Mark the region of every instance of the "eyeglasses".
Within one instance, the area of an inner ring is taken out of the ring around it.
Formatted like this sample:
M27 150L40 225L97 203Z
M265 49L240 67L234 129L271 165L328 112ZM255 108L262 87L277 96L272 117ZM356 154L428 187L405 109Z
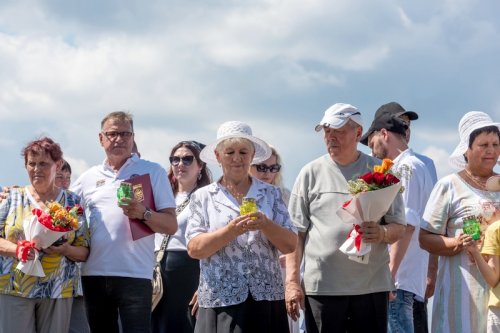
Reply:
M261 173L267 172L276 173L280 171L281 167L281 165L279 164L275 164L268 166L264 164L259 164L255 165L252 166L255 166L258 172L263 172Z
M111 141L116 140L119 136L123 138L124 139L128 139L134 134L133 132L123 131L109 131L107 132L101 132Z
M182 160L182 164L186 166L190 166L193 162L194 161L194 157L193 155L189 155L187 156L180 157L178 156L170 156L169 159L170 163L174 166L178 166Z

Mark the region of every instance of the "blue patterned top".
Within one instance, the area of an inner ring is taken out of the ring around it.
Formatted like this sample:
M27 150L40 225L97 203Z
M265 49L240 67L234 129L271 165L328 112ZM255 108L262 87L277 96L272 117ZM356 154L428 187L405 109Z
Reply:
M227 306L242 303L247 299L249 291L255 300L279 300L284 299L284 291L281 272L279 264L279 252L261 231L248 231L233 240L210 257L200 260L200 282L198 292L198 299L200 307L209 308ZM239 205L230 193L225 190L217 181L198 190L192 195L189 207L190 211L186 233L187 243L201 233L212 232L225 226L239 215ZM246 196L255 198L259 211L264 213L270 219L279 225L296 233L296 229L292 224L285 204L282 199L280 190L276 187L252 178L252 184Z

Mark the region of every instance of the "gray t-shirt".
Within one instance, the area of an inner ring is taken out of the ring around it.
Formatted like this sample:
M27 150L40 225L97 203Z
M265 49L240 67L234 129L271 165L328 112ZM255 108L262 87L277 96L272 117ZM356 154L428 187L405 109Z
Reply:
M291 195L289 206L290 217L299 231L307 233L304 254L304 282L306 294L315 295L358 295L393 290L394 286L389 269L389 256L386 243L373 244L368 264L363 264L350 260L347 255L341 252L339 248L344 242L352 228L352 225L342 221L336 212L342 205L346 201L352 197L347 190L347 181L373 170L374 165L380 164L380 160L360 152L358 160L347 166L339 166L327 154L307 164L301 171L294 185ZM404 204L401 194L398 193L388 212L384 216L386 223L396 223L405 225Z

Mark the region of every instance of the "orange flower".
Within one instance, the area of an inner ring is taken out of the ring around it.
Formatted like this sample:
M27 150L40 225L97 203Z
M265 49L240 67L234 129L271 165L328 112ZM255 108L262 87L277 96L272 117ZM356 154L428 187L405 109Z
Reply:
M394 163L389 159L383 159L382 163L383 164L374 166L374 172L386 173L392 166Z

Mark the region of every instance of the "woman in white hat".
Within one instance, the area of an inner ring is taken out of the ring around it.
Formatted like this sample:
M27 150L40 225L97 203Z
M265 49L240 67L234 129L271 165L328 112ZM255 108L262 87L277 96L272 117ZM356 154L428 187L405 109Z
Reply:
M288 332L287 316L284 301L284 292L279 263L279 253L289 253L294 251L297 240L296 230L292 224L278 188L250 176L248 172L251 164L259 163L269 158L271 153L269 146L263 141L253 136L249 126L243 122L231 121L221 125L217 134L217 140L203 149L200 155L201 159L208 163L218 163L222 169L222 176L218 181L198 190L192 195L189 207L190 215L186 233L188 253L192 257L200 260L200 284L198 290L199 309L195 332ZM254 198L258 208L258 212L240 216L240 206L244 197Z
M494 173L493 169L497 163L500 155L500 124L492 121L487 113L474 111L464 115L459 124L460 143L450 157L449 163L461 171L447 176L438 181L433 190L427 204L420 233L420 245L429 252L441 256L438 271L433 303L432 332L436 333L445 332L486 332L488 293L488 286L473 261L467 253L467 246L473 242L472 238L463 231L463 219L472 216L476 217L481 224L481 229L485 231L492 211L488 208L500 200L500 192L489 192L486 188L486 182Z

